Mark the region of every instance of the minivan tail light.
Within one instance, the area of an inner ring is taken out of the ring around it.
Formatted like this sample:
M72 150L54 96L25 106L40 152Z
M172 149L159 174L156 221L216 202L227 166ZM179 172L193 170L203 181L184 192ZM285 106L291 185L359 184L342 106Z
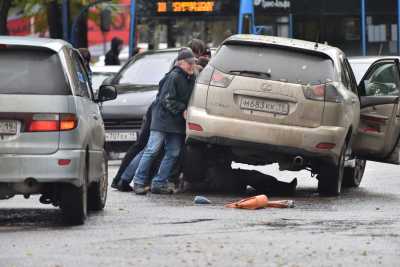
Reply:
M28 129L29 132L41 132L58 131L59 129L59 122L57 121L39 120L37 121L31 121L31 122Z
M212 75L210 85L213 86L225 88L229 86L232 81L234 76L232 75L226 74L216 69L215 69Z
M66 131L75 129L77 126L77 121L78 123L77 117L73 114L61 114L60 125L60 131Z
M75 129L77 126L78 120L74 114L64 114L42 113L37 114L33 114L31 119L27 123L26 132L42 132L61 131L65 131Z
M332 84L319 84L317 85L308 85L303 87L303 91L305 98L312 100L321 101L333 102L337 103L341 103L343 100L342 96L341 96L336 87Z

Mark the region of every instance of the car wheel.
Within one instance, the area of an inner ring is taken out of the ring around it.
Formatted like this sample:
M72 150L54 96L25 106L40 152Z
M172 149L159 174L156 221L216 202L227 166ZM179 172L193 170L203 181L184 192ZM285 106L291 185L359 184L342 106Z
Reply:
M84 224L87 214L87 184L88 170L86 164L83 179L83 183L81 187L77 187L71 184L66 184L62 187L61 194L61 198L60 207L62 211L66 223L73 225L79 225Z
M345 155L346 151L346 145L344 145L341 151L338 162L337 164L328 164L322 167L320 172L318 176L318 191L321 196L336 196L340 195L341 191L342 184L344 172Z
M107 157L108 156L104 155L104 159L102 163L105 173L99 180L98 182L93 182L88 189L88 210L91 211L99 211L104 209L106 202L107 197L108 181L108 164Z
M359 187L360 184L365 170L366 164L366 160L358 159L356 157L355 162L355 166L353 167L345 167L344 171L343 182L343 186L346 187Z
M200 182L204 180L206 171L206 163L205 146L198 144L191 144L185 146L183 165L183 173L186 181L191 182Z

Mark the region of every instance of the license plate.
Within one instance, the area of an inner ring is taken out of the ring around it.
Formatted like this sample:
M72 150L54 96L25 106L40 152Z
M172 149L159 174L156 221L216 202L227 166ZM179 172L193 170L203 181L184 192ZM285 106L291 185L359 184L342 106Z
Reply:
M0 120L0 134L7 135L15 135L17 132L17 121L10 121Z
M136 141L137 139L137 134L136 132L128 131L107 131L105 134L106 141Z
M289 112L289 107L288 103L275 101L263 100L255 98L250 98L242 97L240 103L240 109L259 111L270 113L287 115Z

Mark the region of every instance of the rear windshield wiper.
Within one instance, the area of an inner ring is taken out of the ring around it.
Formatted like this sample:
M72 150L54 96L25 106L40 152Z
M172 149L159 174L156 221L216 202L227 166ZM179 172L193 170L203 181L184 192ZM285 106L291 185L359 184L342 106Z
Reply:
M252 71L246 70L241 70L239 71L234 70L230 71L230 74L242 76L254 77L258 78L267 79L271 77L271 73L267 72Z

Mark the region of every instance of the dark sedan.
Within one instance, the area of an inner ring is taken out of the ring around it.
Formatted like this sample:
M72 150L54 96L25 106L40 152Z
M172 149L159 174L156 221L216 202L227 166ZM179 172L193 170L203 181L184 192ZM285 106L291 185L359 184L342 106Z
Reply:
M166 49L162 50L151 51L140 54L131 59L112 79L108 79L103 83L115 85L118 92L118 97L113 101L105 103L102 107L102 113L106 131L106 150L111 158L118 158L120 153L126 152L130 145L136 141L141 124L146 111L155 98L158 91L158 83L162 78L172 67L177 56L179 49Z

